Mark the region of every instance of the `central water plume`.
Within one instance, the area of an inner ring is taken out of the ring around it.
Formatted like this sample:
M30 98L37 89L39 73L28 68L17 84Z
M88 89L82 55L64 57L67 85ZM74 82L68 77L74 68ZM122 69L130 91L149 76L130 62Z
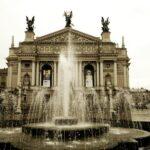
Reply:
M62 102L63 108L63 117L68 117L69 115L69 109L71 97L72 93L73 95L74 77L74 53L72 44L71 39L71 35L69 32L68 37L68 41L66 51L61 51L59 61L59 66L58 77L59 75L58 82L58 91L60 92L59 96Z

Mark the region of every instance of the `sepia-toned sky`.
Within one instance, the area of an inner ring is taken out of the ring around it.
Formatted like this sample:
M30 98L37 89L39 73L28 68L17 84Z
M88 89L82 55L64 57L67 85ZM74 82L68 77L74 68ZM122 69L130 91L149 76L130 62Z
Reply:
M121 45L121 38L124 34L125 39L125 43L128 50L128 54L130 58L130 87L138 88L142 87L150 89L150 9L149 0L0 0L0 68L7 67L6 62L6 58L8 55L9 49L11 42L11 36L14 35L15 37L15 45L18 46L18 43L24 40L24 32L26 29L26 20L25 16L31 17L35 15L35 32L36 36L40 36L46 34L62 29L65 25L65 19L63 14L66 9L67 11L72 10L73 12L73 17L72 21L74 25L74 29L90 34L94 36L101 36L101 17L110 17L110 22L111 40Z

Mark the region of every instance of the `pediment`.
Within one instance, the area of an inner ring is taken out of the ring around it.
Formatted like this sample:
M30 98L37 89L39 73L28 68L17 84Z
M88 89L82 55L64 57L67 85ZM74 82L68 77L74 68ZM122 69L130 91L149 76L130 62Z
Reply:
M74 43L97 43L99 40L99 38L92 36L88 34L86 34L82 32L75 30L71 28L65 28L63 29L58 31L50 34L44 35L46 36L38 37L35 41L35 42L42 43L66 43L70 40Z

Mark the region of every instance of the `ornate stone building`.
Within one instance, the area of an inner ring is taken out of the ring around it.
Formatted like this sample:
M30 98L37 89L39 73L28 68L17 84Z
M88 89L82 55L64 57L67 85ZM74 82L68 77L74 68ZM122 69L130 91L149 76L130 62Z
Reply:
M74 60L75 64L74 68L75 72L75 79L74 86L78 89L86 87L86 81L85 77L88 70L92 76L92 82L91 86L97 91L101 91L106 85L108 85L116 89L119 88L129 88L129 59L127 54L127 50L124 44L124 39L122 39L122 47L118 47L116 43L112 42L110 38L110 32L102 32L101 37L95 37L79 31L75 30L70 27L66 27L63 29L40 37L34 38L34 31L25 31L25 40L22 42L20 42L18 47L14 47L13 42L9 52L9 56L7 57L8 65L8 69L7 88L12 89L18 88L25 89L31 93L36 89L43 86L49 87L50 92L57 89L58 83L58 78L62 75L58 73L59 61L59 56L61 51L66 51L68 43L68 37L71 36L71 42L73 46L75 58Z

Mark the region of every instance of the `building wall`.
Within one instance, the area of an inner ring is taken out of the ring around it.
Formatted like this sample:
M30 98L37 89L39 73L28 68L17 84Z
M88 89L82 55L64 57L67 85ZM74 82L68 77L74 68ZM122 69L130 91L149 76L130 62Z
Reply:
M7 81L7 69L3 68L5 69L0 69L0 89L2 89L6 87Z

